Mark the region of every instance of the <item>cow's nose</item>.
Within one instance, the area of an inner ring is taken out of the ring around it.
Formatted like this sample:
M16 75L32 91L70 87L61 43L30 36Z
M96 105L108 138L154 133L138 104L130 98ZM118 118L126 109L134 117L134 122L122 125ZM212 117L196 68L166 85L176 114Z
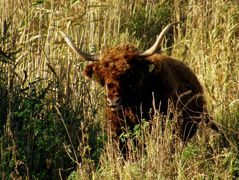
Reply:
M121 101L120 97L116 97L112 98L107 98L107 103L109 107L116 107L120 105Z

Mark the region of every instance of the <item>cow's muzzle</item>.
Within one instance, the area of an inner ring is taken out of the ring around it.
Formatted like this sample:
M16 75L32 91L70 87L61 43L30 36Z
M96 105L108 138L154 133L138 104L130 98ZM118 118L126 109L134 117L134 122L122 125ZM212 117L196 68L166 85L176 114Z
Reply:
M108 107L110 107L112 109L119 107L121 104L121 98L120 97L116 97L112 98L107 97L107 103Z

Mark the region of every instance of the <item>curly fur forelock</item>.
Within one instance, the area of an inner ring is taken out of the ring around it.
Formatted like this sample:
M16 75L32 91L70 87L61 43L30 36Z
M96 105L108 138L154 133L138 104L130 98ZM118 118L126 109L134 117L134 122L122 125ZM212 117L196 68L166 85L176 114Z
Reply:
M99 71L103 72L103 74L107 72L117 76L119 74L123 72L124 72L130 68L130 61L136 57L137 57L138 53L138 50L132 45L120 45L113 48L104 50L103 53L102 57L99 63L99 64L101 70Z

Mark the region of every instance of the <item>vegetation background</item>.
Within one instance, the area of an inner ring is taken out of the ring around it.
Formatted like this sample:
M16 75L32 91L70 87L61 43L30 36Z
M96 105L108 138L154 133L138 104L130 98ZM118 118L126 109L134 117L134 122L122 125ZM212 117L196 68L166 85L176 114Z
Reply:
M239 58L239 0L197 0L193 1L167 0L54 0L0 0L0 22L1 26L0 45L0 179L7 179L235 179L239 178ZM177 21L181 23L167 36L160 53L170 55L181 60L190 66L197 75L204 87L209 111L215 121L222 129L222 134L215 133L202 124L198 133L183 149L176 145L176 154L171 158L168 149L172 135L169 126L162 138L159 115L155 116L155 125L149 130L146 122L141 126L140 135L147 147L142 147L146 153L132 149L129 160L124 160L110 140L104 136L104 129L102 125L104 118L102 111L104 105L103 96L103 90L94 83L87 80L82 76L81 72L87 62L83 62L67 46L59 32L59 29L70 35L75 42L84 50L91 53L97 53L103 48L122 43L135 43L141 51L147 48L154 42L157 35L166 24Z

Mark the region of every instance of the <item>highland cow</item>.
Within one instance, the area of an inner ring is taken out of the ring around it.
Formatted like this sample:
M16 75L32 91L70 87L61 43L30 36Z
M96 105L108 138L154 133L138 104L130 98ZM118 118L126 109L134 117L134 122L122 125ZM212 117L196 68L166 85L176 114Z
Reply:
M170 57L155 53L166 33L175 23L172 23L163 29L153 46L141 54L137 48L132 45L120 45L106 50L100 55L93 55L87 54L78 49L65 34L61 32L69 46L79 55L83 58L94 62L85 67L84 72L86 76L98 82L101 86L105 88L107 106L106 109L106 123L108 131L113 133L113 136L118 137L123 133L125 129L132 129L144 119L149 121L154 110L157 109L164 115L168 115L168 107L170 103L177 113L177 133L184 142L194 135L198 127L199 122L206 118L208 122L206 106L203 94L203 89L194 73L183 63Z

